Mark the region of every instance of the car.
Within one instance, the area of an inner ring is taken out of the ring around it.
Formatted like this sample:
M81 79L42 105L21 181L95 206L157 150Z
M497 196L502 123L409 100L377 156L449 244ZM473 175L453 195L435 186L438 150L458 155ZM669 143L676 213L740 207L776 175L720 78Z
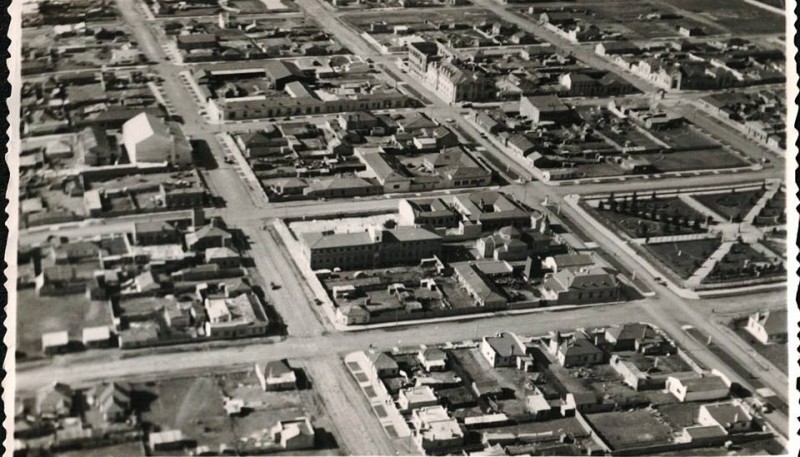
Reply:
M224 161L226 161L224 162L228 164L232 164L234 163L233 159L232 159L229 157L225 157Z
M271 282L270 285L272 290L277 290L281 288L281 285L277 284L273 282Z

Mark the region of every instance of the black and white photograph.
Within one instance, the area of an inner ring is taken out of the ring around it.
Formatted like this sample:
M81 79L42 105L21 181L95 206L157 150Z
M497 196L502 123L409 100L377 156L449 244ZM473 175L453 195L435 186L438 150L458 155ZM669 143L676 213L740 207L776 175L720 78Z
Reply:
M797 4L795 0L15 0L7 2L5 185L4 457L269 456L715 456L798 455L800 444L798 264Z

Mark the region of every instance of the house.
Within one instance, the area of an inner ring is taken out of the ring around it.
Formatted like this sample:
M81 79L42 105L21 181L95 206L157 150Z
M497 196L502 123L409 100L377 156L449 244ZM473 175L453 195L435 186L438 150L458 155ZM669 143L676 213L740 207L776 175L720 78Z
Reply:
M82 334L82 341L85 348L105 348L110 346L111 342L111 332L109 326L99 326L95 327L88 327L83 329Z
M369 323L370 317L370 311L361 306L353 305L341 306L336 308L336 318L339 323L345 325L360 325Z
M105 130L97 126L88 126L78 133L77 140L77 146L83 155L83 160L86 165L95 166L110 165L112 161L112 151Z
M553 122L557 124L563 124L569 122L572 117L571 109L561 101L558 97L551 95L543 95L539 96L523 96L520 101L520 115L526 117L536 124L544 122Z
M205 262L209 264L216 264L223 268L235 268L241 265L241 257L237 252L227 247L213 247L205 250L204 254L205 256Z
M414 429L412 438L420 451L425 454L442 452L448 450L453 450L464 443L464 433L456 419L450 417L445 409L441 406L431 406L417 409L412 412L411 421Z
M377 352L367 355L372 365L373 375L378 378L394 377L399 375L399 367L394 359L384 352Z
M563 367L568 368L578 366L589 366L598 364L603 362L604 358L604 352L590 341L582 331L565 338L560 332L551 332L550 336L550 340L548 348L552 354L556 356L559 364Z
M212 223L204 226L193 232L187 233L184 238L187 249L197 251L203 251L207 249L216 247L220 248L222 247L233 248L233 235L224 228Z
M615 276L607 272L599 266L585 267L578 270L565 269L558 272L545 274L543 283L540 289L543 299L559 305L610 302L618 300L620 291L620 285Z
M524 260L531 255L540 255L546 253L550 250L552 240L549 236L534 229L522 230L516 227L510 226L503 228L488 236L482 237L476 241L475 248L480 258L493 258L497 260L513 261Z
M787 309L774 310L776 311L757 312L749 316L745 330L758 340L762 344L786 343L788 334L787 317Z
M292 151L292 148L289 141L286 137L282 137L279 131L273 126L262 131L245 133L236 136L236 142L246 158L253 159L274 156L279 156Z
M142 112L123 124L122 131L122 141L125 146L130 163L134 164L147 163L166 163L173 166L184 166L192 164L192 149L179 124L172 122L167 123L149 113Z
M204 306L208 319L205 326L205 333L207 337L228 338L262 336L269 332L270 323L259 300L256 295L251 292L231 298L226 297L214 298L207 297L204 302Z
M164 307L164 319L167 326L171 328L180 329L185 329L191 326L191 307L183 305L179 302L174 300L169 300Z
M69 347L69 337L67 331L59 331L55 332L43 333L41 338L42 342L42 350L44 354L49 355L64 353L68 351Z
M734 400L727 402L711 404L705 404L701 406L698 413L697 422L703 426L718 426L725 430L727 434L739 433L751 431L753 427L753 417L742 407L740 403Z
M164 452L182 449L190 444L190 440L185 439L181 430L164 430L159 432L151 432L148 436L148 446L153 453L162 453Z
M338 123L343 130L348 131L364 131L368 132L380 125L380 121L371 113L363 111L358 111L360 112L343 113L338 116Z
M177 229L171 224L167 222L147 221L149 222L135 222L133 225L133 239L135 244L141 246L172 244L177 244L181 242L181 236Z
M509 275L513 270L508 263L504 261L484 260L476 261L456 262L451 265L454 275L458 282L475 302L477 306L490 309L498 309L504 307L508 302L506 295L494 282L489 276L500 276ZM487 274L487 269L492 275Z
M700 375L693 374L684 376L671 376L667 379L665 387L672 394L681 402L718 400L728 396L730 389L727 383L719 375Z
M401 199L398 205L398 225L429 225L436 228L453 228L458 226L461 218L459 213L454 210L442 198L434 198L423 200L415 200Z
M203 49L212 49L217 47L219 43L218 35L205 33L193 33L191 34L187 34L176 36L176 42L177 48L183 51L189 51Z
M526 348L518 336L510 332L502 332L493 337L484 337L481 342L480 351L491 367L516 367L525 371L530 371L533 367L533 360L531 356L527 354Z
M283 450L304 450L314 448L316 435L309 418L305 417L299 417L294 419L278 421L270 430L270 435L274 443L278 444Z
M434 406L438 404L438 399L432 388L429 386L418 386L399 390L397 403L400 407L400 411L408 411L430 406Z
M671 353L674 348L666 338L649 325L642 323L630 323L619 326L614 326L607 328L604 334L604 338L606 342L610 343L615 351L635 351L650 355Z
M466 195L460 195L453 197L453 207L465 218L474 224L480 224L482 232L498 230L506 226L525 227L530 227L531 223L530 214L503 194L491 191L473 193Z
M417 354L417 358L427 372L436 371L443 371L446 369L447 359L447 353L441 349L434 347L421 349Z
M641 48L635 44L629 41L605 41L597 44L595 47L595 53L601 56L608 56L628 54L637 54L641 52Z
M72 413L75 396L75 392L69 385L58 382L52 382L37 390L34 400L34 410L37 415L44 418L50 418L55 419L70 416Z
M255 366L255 373L264 391L290 390L297 388L297 377L295 371L289 367L286 361L280 360L268 362L262 366L259 362Z
M131 396L132 390L130 385L126 383L116 382L105 382L94 386L84 394L89 407L98 411L106 422L121 422L127 420L130 416L132 412L132 407Z

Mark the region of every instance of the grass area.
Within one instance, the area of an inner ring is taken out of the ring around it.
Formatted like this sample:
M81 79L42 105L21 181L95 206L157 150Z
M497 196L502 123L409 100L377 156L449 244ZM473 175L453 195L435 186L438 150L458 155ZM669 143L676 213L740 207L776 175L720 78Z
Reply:
M593 427L606 441L614 450L629 448L648 444L667 443L671 441L672 429L667 425L659 421L647 410L635 410L623 412L611 412L587 415L587 420L592 423Z
M263 392L252 369L219 375L161 380L137 386L153 400L147 405L143 405L142 421L162 430L180 429L187 439L196 440L198 446L206 446L215 451L223 444L244 453L253 451L255 442L269 439L269 429L279 421L305 416L309 417L315 427L330 428L321 400L310 390L295 390L275 392ZM243 399L246 412L240 415L228 416L224 409L224 397ZM269 448L264 451L273 452L281 450ZM329 455L333 449L326 449Z
M663 264L674 272L683 279L688 279L717 248L721 245L721 241L717 238L694 240L686 241L661 243L642 245L642 247L652 254Z
M764 194L764 190L760 188L750 190L738 191L734 190L721 193L707 194L693 194L692 198L713 211L718 214L729 220L742 220L755 205Z
M779 276L785 273L785 268L780 265L773 265L771 261L776 260L769 258L749 245L744 243L735 243L731 249L721 260L717 262L713 269L703 282L720 282L751 279L776 276Z
M749 163L737 157L721 148L702 150L680 151L665 153L656 152L639 154L636 156L648 160L659 172L680 172L696 170L721 169L748 166Z
M788 348L786 343L778 344L763 345L753 337L750 333L745 330L747 319L736 319L730 322L730 326L737 334L741 339L745 341L761 355L785 373L788 373Z
M666 0L668 3L696 14L712 21L727 29L734 34L784 33L783 19L774 13L767 11L739 0ZM709 27L704 27L710 32L715 32ZM771 2L777 0L767 0Z
M80 341L83 328L112 324L110 307L105 301L91 301L83 294L74 294L62 296L36 296L35 289L19 289L18 294L17 319L17 340L18 350L30 355L38 355L41 351L41 337L43 333L67 330L71 340Z
M649 199L639 197L634 207L631 197L624 200L615 196L613 205L616 211L612 211L612 204L608 198L598 202L596 207L585 201L581 203L596 218L609 228L620 230L632 238L653 236L703 233L707 231L702 227L706 217L676 197Z
M663 418L675 429L681 429L690 426L695 425L698 415L700 407L702 403L698 402L689 402L685 403L676 403L658 406L658 411L662 414Z
M779 255L786 260L787 254L787 244L785 240L777 239L771 239L767 240L763 239L759 242L771 251Z

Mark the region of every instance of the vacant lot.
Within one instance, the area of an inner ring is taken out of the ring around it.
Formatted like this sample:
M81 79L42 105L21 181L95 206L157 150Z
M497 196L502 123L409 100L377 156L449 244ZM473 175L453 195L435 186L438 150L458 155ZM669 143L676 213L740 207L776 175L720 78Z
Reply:
M744 328L747 323L747 318L732 320L730 326L737 334L760 354L785 373L788 373L788 359L787 344L776 344L764 345L759 342L748 332Z
M667 3L695 14L701 19L706 19L722 26L735 35L746 33L754 34L761 33L784 33L784 18L774 13L766 11L740 0L666 0Z
M691 197L721 216L729 220L740 220L744 218L750 210L764 194L764 190L760 189L727 191L722 193L708 194L697 194Z
M609 445L615 450L649 444L666 443L671 441L672 428L659 421L647 410L636 410L624 412L611 412L587 415L587 418L592 424L597 433L604 438Z
M680 172L698 170L721 169L740 167L749 165L747 162L733 155L721 147L719 148L702 150L700 151L680 151L665 153L649 153L639 154L636 156L648 160L659 172Z
M67 330L71 340L77 341L81 340L83 328L104 325L111 325L111 313L108 303L103 301L89 301L84 294L74 294L58 297L36 296L34 289L22 289L18 291L17 324L17 338L18 350L32 356L40 354L41 350L41 335L44 333Z
M629 236L635 238L653 236L703 233L707 230L700 225L705 222L705 216L698 212L676 197L642 199L640 195L634 204L632 198L625 198L615 197L613 201L609 198L597 202L597 206L587 202L583 205L599 220L605 225L613 229L620 230Z
M663 264L674 272L683 279L688 279L702 264L721 244L720 240L716 238L708 239L642 245L642 247L652 254Z

